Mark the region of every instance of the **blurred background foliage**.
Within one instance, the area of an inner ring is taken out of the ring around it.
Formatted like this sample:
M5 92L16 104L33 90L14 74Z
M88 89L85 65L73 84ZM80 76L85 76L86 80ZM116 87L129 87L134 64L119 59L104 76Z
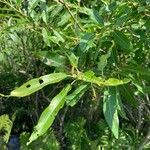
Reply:
M106 79L113 77L120 79L129 77L132 81L128 84L116 86L119 94L125 115L119 114L120 127L118 140L115 138L106 122L103 110L103 104L104 92L106 92L106 88L98 87L92 84L85 92L75 103L74 107L66 106L58 113L52 126L46 133L27 147L26 143L41 113L60 89L70 81L66 80L50 86L50 85L31 95L21 98L12 97L8 98L0 97L0 130L0 145L5 149L8 142L9 135L18 135L20 139L20 147L22 150L29 149L33 150L37 148L43 150L49 149L94 150L104 149L108 150L133 149L150 149L150 101L149 97L150 89L150 21L150 0L122 0L118 1L112 0L43 0L0 0L0 93L8 94L15 88L21 85L28 80L50 73L61 71L67 73L74 71L72 65L68 59L68 55L73 54L71 59L77 61L78 59L78 70L84 72L91 70L97 75ZM76 89L80 82L75 82L72 88Z

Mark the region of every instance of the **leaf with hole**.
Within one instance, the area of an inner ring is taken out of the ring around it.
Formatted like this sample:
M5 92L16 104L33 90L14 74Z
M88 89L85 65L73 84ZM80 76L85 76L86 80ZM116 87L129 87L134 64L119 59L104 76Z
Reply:
M21 97L27 96L41 89L47 85L59 82L67 77L68 77L68 75L64 73L54 73L46 75L45 75L38 78L33 79L27 82L18 88L14 90L10 93L10 96Z

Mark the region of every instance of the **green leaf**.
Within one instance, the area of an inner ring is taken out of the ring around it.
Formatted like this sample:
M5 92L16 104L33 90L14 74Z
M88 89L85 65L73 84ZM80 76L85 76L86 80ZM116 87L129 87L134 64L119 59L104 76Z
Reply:
M95 36L93 33L85 33L81 39L79 45L80 48L82 52L84 52L88 51L88 49L95 46L95 43L94 45L93 40Z
M29 139L29 142L26 144L30 144L33 141L37 139L37 138L45 133L52 124L56 116L59 111L63 106L64 105L67 94L71 89L71 85L70 84L68 85L57 95L53 98L50 104L42 113L39 120L37 125L35 126L34 130Z
M50 46L50 37L47 30L44 28L43 27L42 32L43 39L46 45Z
M16 0L17 7L18 6L20 6L23 0Z
M124 68L122 68L122 72L125 73L123 72L127 73L125 72L130 73L134 73L138 74L142 76L146 76L150 77L150 69L149 68L145 68L139 65L140 66L134 65L136 66L132 65L134 66L131 65L129 66L128 66Z
M129 51L130 51L131 45L130 41L129 40L125 34L123 32L119 31L115 30L117 31L115 31L112 33L114 38L115 42L120 45L121 48L126 50Z
M18 88L14 90L10 93L10 96L21 97L23 97L31 94L41 89L45 86L49 84L51 84L59 82L67 77L68 75L64 73L53 73L51 74L42 76L38 78L33 79L27 82Z
M55 30L53 29L54 34L57 38L58 41L65 42L64 38L59 34L61 33L59 33Z
M35 54L43 63L44 63L49 66L60 67L64 67L65 69L66 61L67 61L66 57L58 54L59 53L54 53L47 51L41 51Z
M8 115L6 114L4 114L0 116L0 132L3 139L5 143L8 143L11 132L12 126L13 126L13 122L10 120Z
M78 64L78 57L74 55L76 54L72 53L69 55L67 55L72 66L76 68L77 68Z
M126 79L126 78L122 80L114 78L110 78L107 80L100 78L102 77L97 77L93 74L96 74L92 71L88 71L84 73L80 72L77 76L74 77L77 78L79 80L84 80L82 81L89 82L95 84L97 84L99 86L116 86L129 83L130 81L130 79Z
M87 9L87 13L92 21L97 24L101 26L104 26L104 21L102 17L103 16L100 16L99 12L97 10L93 9Z
M61 18L60 22L58 22L58 26L62 26L68 22L71 17L68 11L66 12L65 13Z
M127 119L126 114L124 110L123 106L120 95L119 91L117 87L114 87L116 91L116 95L117 105L118 112L121 117L125 119Z
M120 17L116 19L116 25L118 26L122 26L124 22L125 24L128 19L128 15L126 14L125 14Z
M76 78L79 80L84 80L82 81L93 83L98 85L101 86L103 85L104 81L101 77L96 77L94 72L90 70L91 71L88 71L84 73L80 72L77 76Z
M114 78L109 78L109 79L105 81L104 85L107 86L116 86L129 83L131 80L126 78L122 80Z
M101 56L98 63L98 68L100 71L104 71L102 70L106 67L107 63L107 57L108 59L107 55L101 55Z
M98 11L94 9L93 10L93 14L95 19L99 24L100 26L104 26L104 21L102 17L103 16L100 16Z
M31 11L38 5L41 0L30 0L29 3L29 11Z
M73 92L69 95L67 96L66 101L67 105L73 107L80 99L83 95L87 89L88 85L87 84L83 84L79 86L73 91L75 92Z
M111 88L113 87L109 88L107 89L109 90L105 90L104 94L103 105L103 111L105 119L109 126L111 130L115 137L116 138L118 139L119 131L119 123L118 112L117 107L118 109L117 102L117 97L115 88Z
M58 143L55 133L54 135L54 131L50 130L48 130L45 134L40 137L35 141L31 143L31 144L27 146L26 143L27 143L30 136L30 133L26 132L22 132L19 137L20 146L20 150L36 150L38 146L38 149L41 150L60 150L60 146L59 141Z

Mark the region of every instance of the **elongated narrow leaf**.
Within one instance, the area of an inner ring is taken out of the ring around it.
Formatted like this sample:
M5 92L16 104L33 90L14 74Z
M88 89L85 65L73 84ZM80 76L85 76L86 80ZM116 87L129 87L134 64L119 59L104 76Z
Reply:
M69 13L70 12L65 12L65 13L61 18L60 22L58 22L58 26L62 26L67 23L69 22L69 20L71 17Z
M72 66L76 68L77 68L78 64L78 57L75 56L74 53L70 53L72 54L68 55L69 60Z
M104 82L104 85L107 86L114 86L126 84L130 82L132 80L124 78L123 80L118 79L114 78L110 78Z
M33 79L27 82L18 88L12 91L10 95L11 96L19 97L23 97L31 94L41 89L45 86L49 84L57 83L58 82L66 78L68 75L64 73L53 73L51 74L42 76L38 78Z
M49 35L47 30L44 28L43 27L42 32L43 39L46 45L50 46L50 35Z
M77 77L80 81L81 80L92 83L97 84L99 86L116 86L129 83L130 81L130 79L124 79L122 80L114 78L110 78L107 80L100 78L102 77L97 77L95 76L93 71L88 71L84 73L79 73Z
M32 0L30 1L29 2L29 11L31 11L37 6L40 1L41 0Z
M118 112L117 107L118 109L117 102L117 95L114 87L110 87L112 88L108 88L108 90L105 90L104 94L103 105L103 111L105 118L105 119L109 126L112 132L116 138L118 138L119 130L119 123Z
M37 138L45 133L52 124L56 116L59 111L63 106L64 105L67 94L71 89L71 85L70 84L68 85L57 95L53 98L50 104L42 113L39 120L37 125L36 125L34 130L30 137L29 142L26 144L30 144L33 141L37 139Z
M72 107L76 104L83 95L87 89L88 85L87 84L83 84L79 86L79 88L78 86L74 92L67 96L66 101L67 105L71 106Z
M59 33L55 30L53 29L54 34L57 38L58 41L65 42L64 38L62 37L60 33Z
M117 106L118 112L121 117L125 119L127 119L126 113L125 113L122 102L121 97L119 91L117 87L114 87L116 91L115 90L116 94L117 99L116 97L117 102Z
M94 9L87 9L87 13L92 21L97 24L101 25L99 26L104 26L104 21L102 17L102 15L101 17L98 11Z
M100 16L99 12L97 10L93 9L93 14L95 19L99 24L100 26L104 26L104 21L102 17L103 16Z
M122 48L128 51L130 51L131 45L130 41L129 40L125 34L120 31L117 31L117 30L113 32L113 36L116 43L120 45L121 47Z
M66 62L67 58L64 56L60 55L56 53L51 53L47 51L41 51L37 53L36 52L36 56L44 63L49 66L60 67L65 67Z

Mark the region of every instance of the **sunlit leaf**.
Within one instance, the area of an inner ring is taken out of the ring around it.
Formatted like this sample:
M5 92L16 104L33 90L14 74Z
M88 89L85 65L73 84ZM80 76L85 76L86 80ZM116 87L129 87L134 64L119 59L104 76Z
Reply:
M67 77L68 75L64 73L53 73L51 74L42 76L38 78L33 79L27 82L18 88L14 90L10 93L10 96L21 97L23 97L31 94L41 89L45 86L49 84L51 84L59 82Z
M109 79L105 81L104 85L109 86L115 86L129 83L131 80L129 79L124 79L122 80L114 78L109 78Z
M80 48L82 52L84 52L88 51L88 49L95 46L95 43L94 45L93 40L95 35L92 33L85 33L81 39L79 45Z
M106 80L101 77L98 77L94 75L96 74L92 71L88 71L84 73L81 73L81 72L77 75L77 79L80 80L82 80L88 82L96 84L99 86L116 86L129 83L130 81L130 79L126 79L126 78L122 80L114 78L110 78L107 80Z
M57 38L58 41L65 42L64 38L62 37L60 33L59 33L55 30L53 30L54 34Z
M30 0L29 3L29 11L31 11L37 6L40 1L41 0Z
M106 67L107 63L107 57L108 59L107 55L101 55L101 56L98 63L98 69L102 71L104 71L102 70Z
M44 28L42 30L43 41L44 39L45 45L46 43L49 47L50 45L50 37L47 30Z
M58 26L62 26L68 22L71 17L69 13L68 12L64 12L66 13L61 17L61 21L59 23L58 21Z
M76 54L72 53L69 55L67 55L72 66L76 68L77 68L78 64L78 57L74 55Z
M87 84L83 84L79 86L72 92L72 93L67 96L66 101L67 105L71 106L72 107L78 102L83 95L87 89L88 85Z
M47 51L41 51L37 53L36 52L36 56L44 63L49 66L60 67L65 67L65 66L67 59L65 56L61 55L60 55L57 53L51 53Z
M33 132L30 137L28 144L29 144L33 141L37 139L37 138L45 133L52 124L56 116L59 111L63 106L64 105L67 94L71 89L71 85L70 84L66 86L59 94L54 97L49 105L42 113L39 120L37 125L35 127Z
M116 92L114 87L112 88L107 88L109 89L105 90L104 94L103 105L103 111L105 118L105 119L109 126L111 130L115 137L116 138L118 139L119 133L119 122L117 106L117 97Z

